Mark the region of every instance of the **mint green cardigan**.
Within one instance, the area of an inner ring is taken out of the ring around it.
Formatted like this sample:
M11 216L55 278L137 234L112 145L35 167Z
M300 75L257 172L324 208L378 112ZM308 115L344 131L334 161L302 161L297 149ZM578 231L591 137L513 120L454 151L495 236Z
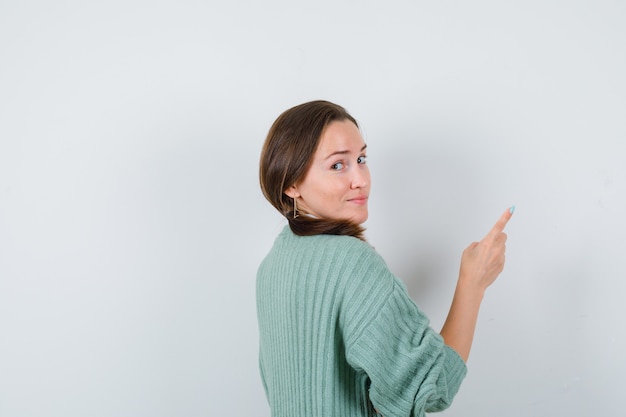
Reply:
M259 267L257 277L257 307L260 338L260 372L273 417L347 417L378 416L376 410L385 417L404 416L424 416L426 412L441 411L449 406L466 373L466 366L457 353L443 343L442 337L429 326L429 321L410 298L403 283L391 273L382 259L369 244L353 237L324 235L304 237L297 236L286 226Z

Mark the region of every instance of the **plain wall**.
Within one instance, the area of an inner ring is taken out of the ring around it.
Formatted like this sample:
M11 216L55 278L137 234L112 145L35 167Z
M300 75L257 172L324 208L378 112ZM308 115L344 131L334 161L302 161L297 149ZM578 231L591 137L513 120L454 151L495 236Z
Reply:
M508 227L507 266L483 303L466 381L446 416L620 416L626 345L624 326L626 199L626 5L617 1L317 1L126 1L3 1L0 5L0 417L270 415L257 367L258 336L255 300L255 270L285 222L261 196L257 175L259 154L267 129L282 110L310 99L327 99L343 105L362 123L373 180L367 236L438 330L446 316L457 276L461 251L470 243L483 237L504 210L514 203L518 208Z

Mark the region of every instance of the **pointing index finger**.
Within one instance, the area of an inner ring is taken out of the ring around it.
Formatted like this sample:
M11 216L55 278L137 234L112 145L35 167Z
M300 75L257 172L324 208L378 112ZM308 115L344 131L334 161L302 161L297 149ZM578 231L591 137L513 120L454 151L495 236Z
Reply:
M510 208L505 211L495 224L486 237L494 237L502 233L505 227L512 216L515 210L515 206L511 206Z

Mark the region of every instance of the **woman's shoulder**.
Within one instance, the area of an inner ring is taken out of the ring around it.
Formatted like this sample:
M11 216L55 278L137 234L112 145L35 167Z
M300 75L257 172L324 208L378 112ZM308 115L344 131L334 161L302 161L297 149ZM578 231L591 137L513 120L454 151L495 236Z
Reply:
M355 254L359 253L378 256L372 246L367 242L353 236L341 235L321 234L309 236L301 236L294 234L288 226L285 227L276 240L292 249L300 248L311 251L321 251L327 253L331 250L333 250Z
M368 270L387 269L386 265L382 258L369 243L352 236L323 234L310 236L300 236L293 233L287 225L276 238L276 240L266 259L268 260L320 266L327 265L328 270L339 271L352 275L357 271L361 273Z

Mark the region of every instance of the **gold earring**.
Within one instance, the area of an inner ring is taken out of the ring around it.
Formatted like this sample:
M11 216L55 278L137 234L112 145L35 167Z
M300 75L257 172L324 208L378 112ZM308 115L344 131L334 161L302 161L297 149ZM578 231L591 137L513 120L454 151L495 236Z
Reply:
M298 217L297 210L297 206L296 199L295 197L293 198L294 202L294 212L293 217L294 219Z

